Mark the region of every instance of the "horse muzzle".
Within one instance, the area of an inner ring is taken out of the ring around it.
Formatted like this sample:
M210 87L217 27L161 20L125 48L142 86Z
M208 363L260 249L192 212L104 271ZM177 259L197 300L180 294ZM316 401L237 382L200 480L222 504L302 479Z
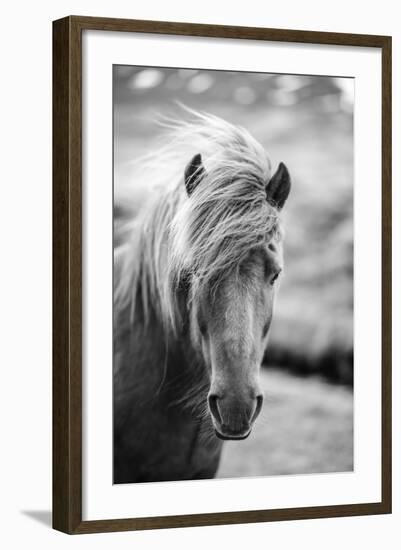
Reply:
M224 440L241 440L245 439L250 435L253 424L261 410L263 402L263 395L258 395L253 399L250 398L246 400L233 397L218 395L214 393L210 393L208 397L209 410L211 414L216 436Z
M215 428L215 434L219 439L224 440L242 440L247 439L250 434L252 430L252 428L250 428L248 432L244 435L225 435L221 433Z

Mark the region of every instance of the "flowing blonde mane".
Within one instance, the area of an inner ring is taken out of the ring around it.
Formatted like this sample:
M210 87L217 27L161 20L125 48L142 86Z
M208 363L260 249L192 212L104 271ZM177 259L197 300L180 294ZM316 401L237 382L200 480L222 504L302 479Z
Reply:
M149 181L152 187L152 197L134 221L130 232L131 236L124 245L115 251L115 308L129 306L134 315L139 290L146 319L151 308L157 312L165 326L175 331L180 330L180 316L176 301L177 287L183 277L191 276L190 300L196 302L202 290L217 282L224 274L237 267L252 248L281 237L278 210L267 202L265 187L271 176L271 163L264 149L245 129L233 125L213 115L187 110L190 118L186 121L168 120L163 123L167 131L159 148L136 163L135 180ZM183 170L196 153L201 153L205 172L201 181L190 196L186 193Z

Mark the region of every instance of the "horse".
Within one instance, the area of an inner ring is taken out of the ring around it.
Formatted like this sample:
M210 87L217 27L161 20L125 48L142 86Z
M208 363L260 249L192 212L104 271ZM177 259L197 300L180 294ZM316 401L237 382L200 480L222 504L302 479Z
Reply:
M247 439L262 408L263 398L259 377L272 319L277 282L283 267L283 228L280 214L290 192L290 175L284 163L280 163L274 175L269 157L260 143L246 130L214 115L190 110L187 119L164 122L168 131L160 148L137 163L137 181L144 179L151 184L150 198L133 221L128 237L114 252L114 316L113 407L114 483L188 480L213 478L216 474L224 440Z

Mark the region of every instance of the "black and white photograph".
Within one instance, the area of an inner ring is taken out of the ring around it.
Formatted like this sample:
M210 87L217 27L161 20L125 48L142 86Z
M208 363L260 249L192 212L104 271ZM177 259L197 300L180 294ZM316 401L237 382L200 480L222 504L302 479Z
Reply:
M267 550L398 550L401 531L401 497L394 479L401 480L401 369L391 367L401 363L401 242L401 162L391 141L401 133L401 89L401 30L396 8L384 0L379 9L362 11L357 3L283 2L124 2L41 2L23 2L8 3L3 11L3 81L2 236L2 399L2 546L6 549L72 550L72 546L82 549Z
M113 403L114 484L342 472L353 471L353 125L354 79L328 76L256 73L113 65L114 242Z

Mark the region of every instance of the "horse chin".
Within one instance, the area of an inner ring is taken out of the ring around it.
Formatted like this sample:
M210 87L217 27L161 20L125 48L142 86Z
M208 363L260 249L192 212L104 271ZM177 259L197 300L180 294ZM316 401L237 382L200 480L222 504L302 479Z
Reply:
M215 434L219 439L224 440L233 440L238 441L247 439L251 432L251 430L249 430L246 434L237 436L233 435L228 436L221 433L215 429Z

